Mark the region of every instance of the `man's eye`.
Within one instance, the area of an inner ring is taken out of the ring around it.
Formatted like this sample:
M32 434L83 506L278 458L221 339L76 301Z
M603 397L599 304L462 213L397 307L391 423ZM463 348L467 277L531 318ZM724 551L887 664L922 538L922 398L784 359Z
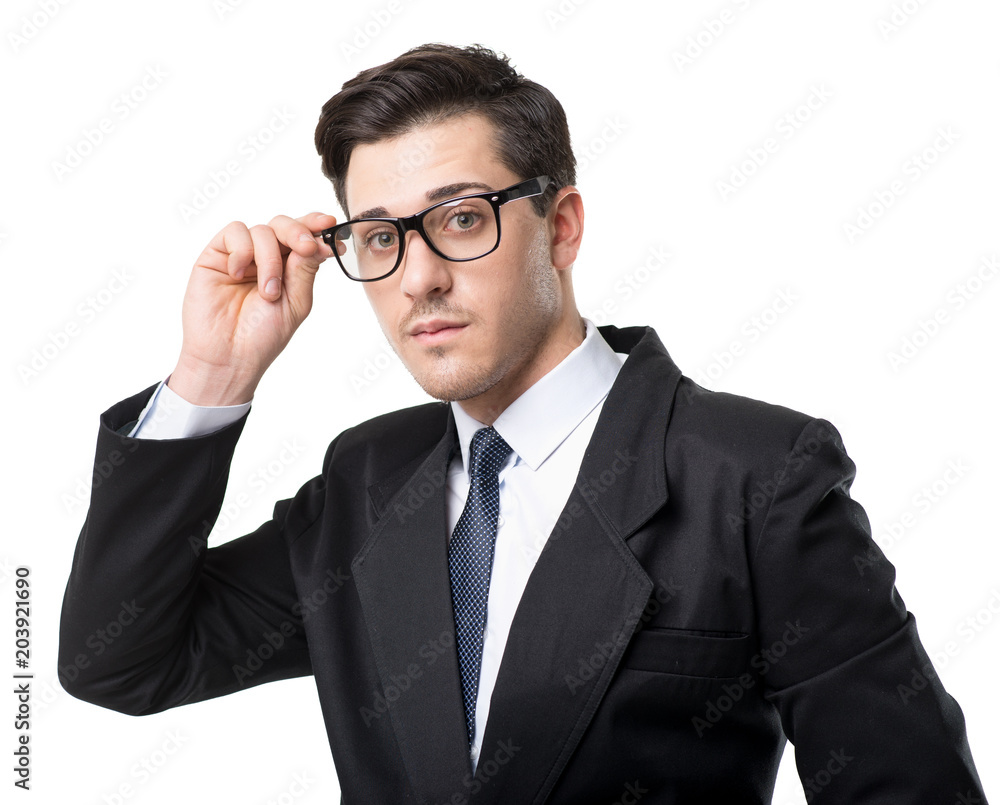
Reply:
M460 212L451 217L452 228L463 230L468 230L475 226L479 217L476 213L470 212Z
M366 247L371 246L377 249L386 249L395 247L396 233L383 231L374 233L368 236L365 242Z

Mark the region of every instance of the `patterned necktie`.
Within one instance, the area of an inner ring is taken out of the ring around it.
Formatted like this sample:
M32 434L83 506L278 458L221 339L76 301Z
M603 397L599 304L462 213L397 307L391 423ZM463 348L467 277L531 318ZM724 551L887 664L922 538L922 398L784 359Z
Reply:
M449 549L449 564L458 656L470 747L475 738L475 718L489 587L497 528L499 505L498 471L512 450L493 427L479 429L473 436L470 450L471 482L466 505L452 534Z

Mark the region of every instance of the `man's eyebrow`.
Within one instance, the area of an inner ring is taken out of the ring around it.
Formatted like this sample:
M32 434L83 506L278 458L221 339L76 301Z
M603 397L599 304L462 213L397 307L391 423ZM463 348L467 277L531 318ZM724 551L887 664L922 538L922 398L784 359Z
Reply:
M494 188L480 182L461 182L443 186L427 192L426 197L431 203L463 194L468 190L490 191Z
M481 182L460 182L443 186L427 191L426 196L428 202L432 203L461 195L467 191L474 190L489 192L494 188ZM356 219L390 217L386 208L381 206L377 206L364 211L354 217Z

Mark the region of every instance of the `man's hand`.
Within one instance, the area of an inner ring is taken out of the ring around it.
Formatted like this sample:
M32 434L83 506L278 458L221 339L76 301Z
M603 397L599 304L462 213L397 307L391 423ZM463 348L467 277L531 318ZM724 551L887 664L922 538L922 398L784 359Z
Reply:
M182 315L183 337L181 356L168 382L169 387L190 403L201 405L231 405L249 402L264 372L283 349L311 309L314 278L321 263L333 253L314 233L333 225L336 219L331 215L312 213L296 219L278 215L267 224L248 228L241 222L231 222L214 237L195 263L184 298Z

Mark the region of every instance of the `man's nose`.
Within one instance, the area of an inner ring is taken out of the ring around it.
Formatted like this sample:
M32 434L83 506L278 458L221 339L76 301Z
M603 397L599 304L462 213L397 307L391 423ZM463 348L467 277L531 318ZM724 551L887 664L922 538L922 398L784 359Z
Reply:
M451 286L450 262L439 256L431 249L417 231L406 232L405 248L402 261L398 270L401 274L401 288L404 293L412 298L424 298L445 293Z

